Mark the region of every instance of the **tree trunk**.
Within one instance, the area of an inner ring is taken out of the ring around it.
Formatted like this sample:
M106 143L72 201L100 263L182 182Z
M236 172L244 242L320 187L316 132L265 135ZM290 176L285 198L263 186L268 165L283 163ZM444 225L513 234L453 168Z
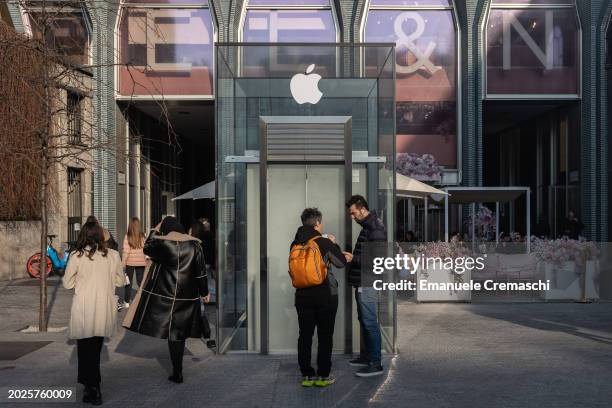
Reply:
M46 271L47 267L46 257L48 220L47 195L48 176L47 174L48 160L47 146L43 145L41 162L42 161L40 198L41 206L41 225L40 248L41 257L40 258L40 297L39 320L39 331L43 332L47 332L47 275Z

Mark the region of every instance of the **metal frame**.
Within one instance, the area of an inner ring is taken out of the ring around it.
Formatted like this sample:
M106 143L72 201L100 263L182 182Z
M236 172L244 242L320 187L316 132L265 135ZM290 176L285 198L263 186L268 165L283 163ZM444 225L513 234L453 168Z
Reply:
M344 175L345 199L351 196L352 190L352 116L260 116L259 128L260 136L260 158L259 162L260 192L260 275L259 279L260 287L260 330L260 340L261 354L269 354L269 325L268 306L269 300L267 250L267 218L268 200L267 169L269 165L267 155L267 132L268 124L279 123L289 123L302 124L315 123L324 119L324 123L344 124L344 161L327 161L323 162L309 161L298 162L297 164L310 164L314 165L324 163L344 164ZM352 353L352 302L350 285L346 284L346 288L344 301L345 307L345 353ZM345 242L349 245L352 237L351 218L345 217ZM272 165L282 163L281 161L274 161ZM346 274L344 279L348 279Z
M524 193L526 196L526 237L528 237L525 242L526 242L527 253L530 253L531 221L531 189L528 187L522 187L446 187L442 189L450 194L444 197L445 209L444 219L445 229L445 242L449 242L449 195L452 195L451 191L515 191ZM474 238L475 234L474 230L475 226L474 220L475 216L475 204L486 202L484 201L471 201L470 203L472 210L472 240L475 242ZM495 201L496 205L496 241L499 240L499 201Z
M379 5L371 5L371 0L365 0L365 11L360 23L359 34L359 38L361 42L365 43L365 29L367 22L368 15L370 10L412 10L416 11L420 10L431 11L451 11L451 14L455 28L456 73L455 78L456 102L456 153L457 165L455 170L458 176L458 182L461 183L461 170L463 166L462 143L462 133L463 127L462 114L463 110L462 99L462 82L461 77L462 73L461 50L460 43L462 31L457 16L456 0L448 0L452 4L448 6L436 6L432 5L414 6L390 5L389 6ZM394 78L394 83L396 82L396 78ZM394 68L394 76L396 74Z
M507 3L493 4L490 2L485 13L480 30L482 41L481 55L483 56L481 63L481 72L483 73L480 79L481 83L481 100L522 100L526 99L543 100L580 100L582 96L582 27L579 14L575 0L570 4L515 4ZM575 17L577 25L577 80L578 92L575 94L489 94L487 86L487 43L488 45L487 28L491 9L504 9L508 10L523 9L538 9L542 10L561 9L574 9Z
M134 95L122 95L119 91L119 73L120 65L119 61L121 53L119 28L122 20L124 10L129 9L208 9L211 16L211 24L213 29L212 48L212 66L216 71L216 55L215 48L218 36L218 23L212 6L209 0L206 4L158 3L137 3L121 0L117 12L117 17L115 22L113 35L114 39L113 76L114 97L116 101L141 101L164 100L191 101L201 101L214 100L215 96L216 86L215 75L213 75L213 93L209 95L188 95L172 94L168 95L162 94L154 94L146 95L142 94Z

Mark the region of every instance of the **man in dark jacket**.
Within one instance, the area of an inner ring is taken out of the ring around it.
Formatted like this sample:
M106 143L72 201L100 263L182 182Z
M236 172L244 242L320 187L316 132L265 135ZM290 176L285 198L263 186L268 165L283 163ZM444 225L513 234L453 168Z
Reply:
M295 295L295 306L297 311L299 327L298 350L298 361L303 377L301 386L308 387L315 385L323 387L333 384L336 379L330 374L332 364L331 359L335 318L338 306L338 283L329 267L326 279L321 285L297 289ZM347 259L337 244L334 235L320 235L323 230L322 213L316 208L306 208L301 215L302 226L298 228L291 246L304 244L313 238L318 237L314 242L319 248L321 256L326 263L331 264L339 268L344 268L347 264ZM316 326L318 339L317 364L317 371L315 377L315 371L311 364L312 337Z
M349 362L350 366L361 367L355 374L361 377L369 377L383 374L381 359L382 338L377 318L378 313L378 294L374 288L362 286L361 277L363 257L363 245L375 242L383 243L387 241L387 236L384 224L378 217L375 211L370 211L367 202L363 196L354 195L346 203L351 218L359 224L362 228L354 247L348 275L348 283L355 288L355 295L362 339L359 357ZM363 266L368 269L368 264Z

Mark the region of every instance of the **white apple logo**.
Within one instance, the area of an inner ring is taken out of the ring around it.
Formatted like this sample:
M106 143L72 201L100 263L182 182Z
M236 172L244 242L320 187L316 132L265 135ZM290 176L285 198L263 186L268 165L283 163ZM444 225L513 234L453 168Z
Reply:
M300 73L293 76L290 83L290 91L295 101L299 104L307 103L314 104L318 103L323 94L318 87L318 83L322 77L318 74L311 72L315 69L315 64L312 64L307 67L305 74Z

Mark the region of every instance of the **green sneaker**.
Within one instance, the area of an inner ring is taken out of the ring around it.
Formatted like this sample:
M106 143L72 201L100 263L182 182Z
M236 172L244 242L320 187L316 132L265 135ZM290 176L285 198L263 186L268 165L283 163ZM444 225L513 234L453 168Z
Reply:
M305 376L302 378L301 385L304 387L313 387L315 384L317 378L315 377Z
M326 387L335 383L337 379L332 375L327 376L329 377L320 377L315 381L315 385L319 387Z

